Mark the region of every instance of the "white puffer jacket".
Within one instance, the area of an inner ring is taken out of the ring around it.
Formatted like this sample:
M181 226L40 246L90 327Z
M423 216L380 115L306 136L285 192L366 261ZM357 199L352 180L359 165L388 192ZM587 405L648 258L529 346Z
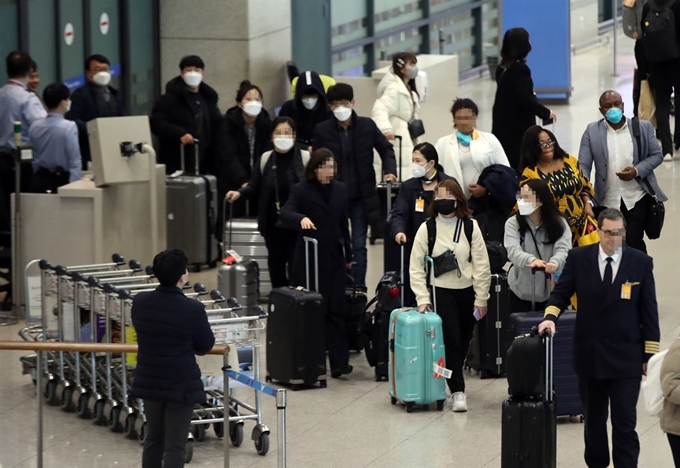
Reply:
M378 86L378 98L374 104L372 111L372 118L381 132L402 136L402 181L412 178L411 167L411 161L414 144L410 137L408 129L408 122L417 117L418 106L418 95L411 92L402 79L390 70L383 77ZM378 179L382 181L382 166L377 156L374 160L374 165ZM399 165L399 149L398 140L394 139L393 143L397 162Z

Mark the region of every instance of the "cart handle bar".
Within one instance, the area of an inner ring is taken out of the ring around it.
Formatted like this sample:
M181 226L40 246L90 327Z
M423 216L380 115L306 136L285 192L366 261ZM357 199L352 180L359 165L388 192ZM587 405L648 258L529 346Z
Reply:
M134 353L138 352L138 345L134 344L112 344L90 343L40 342L7 341L0 341L0 350L42 351L65 352L97 353L101 352L114 353ZM224 355L229 349L229 345L215 345L208 354L213 355Z

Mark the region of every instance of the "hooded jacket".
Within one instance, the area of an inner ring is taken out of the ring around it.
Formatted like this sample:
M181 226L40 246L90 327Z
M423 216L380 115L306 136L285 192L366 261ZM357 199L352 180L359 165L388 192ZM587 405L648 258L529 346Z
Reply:
M180 153L181 137L189 133L195 136L201 134L203 129L198 128L196 116L197 109L189 91L181 76L177 76L166 84L166 93L158 99L153 108L150 119L151 132L159 138L159 150L158 155L160 163L166 164L166 172L170 174L181 168ZM221 114L217 106L219 97L217 92L203 81L199 87L199 92L207 104L208 110L208 115L207 135L203 135L199 144L201 173L214 173L217 146L216 142L222 120ZM192 160L187 153L187 167L193 167Z
M504 242L505 223L516 203L516 196L519 191L519 179L515 170L502 164L494 164L485 168L480 175L477 184L486 188L487 193L484 197L470 199L469 207L473 210L473 216L478 222L482 231L485 235L486 240Z
M296 89L295 98L284 103L279 112L279 116L286 116L292 118L296 124L297 143L304 149L312 145L316 125L327 120L332 117L332 113L329 108L323 84L318 74L313 71L307 71L299 74ZM315 107L311 111L305 108L301 100L304 94L318 93L319 99Z

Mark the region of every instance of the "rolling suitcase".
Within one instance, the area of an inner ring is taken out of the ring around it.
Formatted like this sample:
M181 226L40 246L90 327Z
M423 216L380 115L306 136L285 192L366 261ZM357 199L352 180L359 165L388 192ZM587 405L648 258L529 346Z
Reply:
M491 279L491 285L490 298L488 304L488 314L477 323L474 332L468 355L466 359L466 367L478 371L481 379L500 376L505 373L505 358L507 347L507 334L506 330L510 309L508 281L506 274L492 274Z
M409 414L415 405L426 405L437 403L437 410L443 410L446 399L445 380L451 373L445 369L445 352L441 318L434 312L419 313L416 308L402 308L392 311L390 318L390 333L388 374L390 395L392 404L402 403ZM436 310L436 294L434 290L434 275L432 274L433 305Z
M357 287L351 275L348 275L349 284L346 288L345 299L345 309L346 337L350 350L361 352L363 348L359 335L359 330L361 317L368 303L366 292L366 288Z
M402 160L402 137L398 135L394 136L399 142L398 171L397 169L398 181L396 184L381 182L377 184L377 188L380 207L380 218L378 223L371 226L369 242L372 246L377 239L388 239L390 237L390 229L388 220L392 205L396 199L402 180L401 168ZM397 269L384 264L384 271L393 271ZM384 248L387 252L387 241ZM394 246L397 244L393 242Z
M185 146L181 144L181 171L168 176L166 180L167 212L167 248L177 248L183 250L188 258L188 263L194 267L195 271L200 271L201 266L208 265L212 268L216 266L218 253L216 240L212 234L215 228L215 219L217 212L217 182L215 177L211 175L199 175L199 168L198 145L194 144L195 151L194 160L194 174L187 174L185 170Z
M257 261L247 256L240 249L234 249L237 253L243 257L241 261L231 264L221 263L218 270L218 289L224 297L234 297L243 308L236 312L241 315L248 315L254 306L258 305L259 293L259 282L260 274L259 265ZM229 228L224 233L223 244L230 250L233 248L232 243L232 234L233 230L230 224L234 221L231 215L233 212L233 205L230 205L230 215ZM226 212L226 206L227 200L225 196L223 204L224 212ZM227 242L227 233L229 234Z
M326 349L324 332L326 316L322 295L310 290L309 263L309 243L314 244L315 284L318 285L318 241L304 236L307 265L307 289L300 287L286 287L273 289L269 297L267 341L267 382L274 380L291 385L293 390L297 390L303 385L310 386L318 382L321 388L326 388Z
M504 402L502 408L502 441L501 468L556 468L556 419L553 386L553 341L551 337L542 338L532 334L517 338L513 343L508 354L508 376L516 376L515 372L541 376L538 380L538 395L526 398L512 397ZM540 365L538 369L533 368L536 364Z

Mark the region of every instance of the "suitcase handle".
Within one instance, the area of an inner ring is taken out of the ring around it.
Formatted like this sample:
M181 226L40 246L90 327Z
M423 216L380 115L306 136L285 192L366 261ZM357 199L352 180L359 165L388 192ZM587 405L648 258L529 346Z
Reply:
M405 248L404 244L401 244L400 249L400 255L401 259L400 270L401 293L400 295L401 303L401 307L404 308L404 299L405 279L404 275L405 271Z
M198 148L199 140L195 138L193 143L194 149L194 175L199 175L199 153ZM180 146L181 158L180 156L181 162L181 171L183 175L186 172L185 153L185 144L181 144Z
M225 254L226 250L230 250L232 247L233 210L233 204L229 203L229 222L227 223L229 227L228 229L224 231L223 237L222 242L223 240L223 255ZM225 214L227 210L227 205L230 198L225 195L223 202L223 208L222 213ZM227 231L228 233L228 237L229 241L227 245Z
M545 331L542 336L545 344L546 356L545 381L546 395L546 401L551 402L553 401L554 391L553 358L553 337L551 337L549 332Z
M309 243L313 244L314 248L314 259L315 281L315 286L317 293L319 290L319 279L318 272L319 274L318 261L318 240L314 238L303 236L303 239L305 243L306 274L307 288L310 291L312 291L310 283L310 272L309 249Z
M425 265L427 269L429 266L430 279L430 283L432 291L433 312L437 310L436 291L434 271L434 260L429 256L425 256Z

